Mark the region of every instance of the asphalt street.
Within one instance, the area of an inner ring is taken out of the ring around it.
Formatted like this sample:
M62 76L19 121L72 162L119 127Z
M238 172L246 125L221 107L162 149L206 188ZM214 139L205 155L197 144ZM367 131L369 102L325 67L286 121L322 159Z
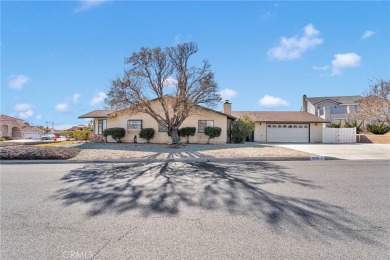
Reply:
M385 160L350 161L334 160L330 161L240 162L178 162L87 164L1 164L1 259L241 259L388 259L390 255L390 183L389 162Z

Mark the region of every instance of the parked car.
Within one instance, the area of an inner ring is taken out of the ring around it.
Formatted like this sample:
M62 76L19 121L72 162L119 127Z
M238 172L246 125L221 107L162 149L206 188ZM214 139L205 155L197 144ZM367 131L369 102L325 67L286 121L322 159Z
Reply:
M63 135L59 136L58 138L55 138L55 141L66 141L67 140L66 136L61 136Z
M54 138L54 134L46 134L42 136L41 139L42 140L53 140Z

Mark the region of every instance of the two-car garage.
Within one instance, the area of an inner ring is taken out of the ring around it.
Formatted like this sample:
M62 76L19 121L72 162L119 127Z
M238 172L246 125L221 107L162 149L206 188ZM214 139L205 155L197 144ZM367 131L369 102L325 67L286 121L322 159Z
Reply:
M309 124L267 124L266 131L266 142L277 143L275 142L288 143L309 143L309 136L310 132Z
M322 133L324 124L329 122L324 119L316 116L307 112L297 111L243 111L241 112L232 112L232 115L238 118L245 116L249 116L255 123L255 129L253 133L253 138L250 139L257 142L272 143L322 143Z

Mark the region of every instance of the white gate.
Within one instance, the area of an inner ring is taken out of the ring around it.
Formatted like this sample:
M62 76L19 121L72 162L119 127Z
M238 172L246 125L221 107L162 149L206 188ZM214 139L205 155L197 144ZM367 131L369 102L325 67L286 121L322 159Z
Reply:
M323 143L355 143L356 141L356 128L323 128Z

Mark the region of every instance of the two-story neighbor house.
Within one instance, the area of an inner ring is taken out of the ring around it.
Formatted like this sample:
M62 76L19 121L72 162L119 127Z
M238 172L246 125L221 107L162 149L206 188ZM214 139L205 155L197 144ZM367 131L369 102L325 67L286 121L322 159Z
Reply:
M326 120L332 123L339 123L344 124L347 122L351 123L354 119L354 117L359 105L359 100L363 98L362 96L344 96L322 97L308 97L305 95L303 95L302 111L310 113Z

